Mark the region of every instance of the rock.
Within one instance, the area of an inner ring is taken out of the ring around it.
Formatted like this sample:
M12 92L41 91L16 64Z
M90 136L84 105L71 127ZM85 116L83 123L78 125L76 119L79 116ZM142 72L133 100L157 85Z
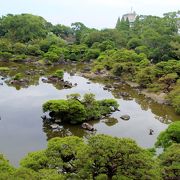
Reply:
M35 73L32 71L25 71L25 74L28 75L33 75Z
M72 88L73 87L72 83L70 83L67 81L65 81L64 84L64 88Z
M113 83L114 88L118 88L121 83L120 83L114 82L116 83Z
M57 124L52 124L50 125L52 129L60 129L60 126Z
M75 74L72 70L70 73L70 76L74 76Z
M150 128L149 135L153 135L154 131L155 130L151 129Z
M124 120L129 120L130 118L130 116L128 115L122 115L120 118Z
M44 115L40 117L42 118L44 123L50 123L52 119L47 117L48 116Z
M120 92L119 95L121 95L123 97L129 97L131 95L129 93L125 92Z
M57 82L61 80L62 79L57 78L59 77L50 76L49 78L48 76L48 81L54 83L52 82Z
M15 67L12 67L11 70L17 70L19 68Z
M50 111L49 114L50 117L53 118L55 117L55 112L54 111Z
M42 75L46 74L45 73L43 70L39 70L39 74Z
M106 85L102 88L105 90L109 90L107 91L113 90L113 86L111 85Z
M95 130L93 126L88 123L83 123L82 126L82 128L90 131L94 131Z
M73 125L77 124L77 121L70 121L70 124L74 124Z
M105 85L105 87L109 89L113 87L110 85Z
M60 119L55 119L55 121L53 122L57 123L61 123L63 121Z
M126 83L130 86L135 89L138 89L139 88L139 84L138 84L134 82L126 81Z
M79 84L75 83L74 86L77 86Z
M3 82L0 82L0 85L3 85Z
M42 82L45 83L49 82L48 81L48 79L44 78L42 78Z
M91 71L91 68L90 67L86 67L82 70L85 72L87 72Z
M142 93L138 88L137 91L138 95L142 95Z
M134 99L132 97L128 97L127 100L132 101Z
M18 80L12 80L8 83L13 84L15 84L23 86L28 85L29 81L30 80L25 79L22 79Z
M117 108L112 107L114 106L110 106L111 112L119 111L119 109Z
M91 84L91 82L87 82L87 84Z
M116 76L112 78L115 80L120 80L120 78Z
M44 120L47 119L46 115L44 115L40 117Z

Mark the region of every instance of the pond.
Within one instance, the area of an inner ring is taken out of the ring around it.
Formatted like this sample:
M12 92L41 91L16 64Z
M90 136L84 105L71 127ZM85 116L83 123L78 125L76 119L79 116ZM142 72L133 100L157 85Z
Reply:
M106 134L119 137L128 137L134 139L140 146L149 148L153 146L159 133L166 128L168 123L175 121L180 119L180 117L176 115L171 107L155 103L141 95L127 85L121 84L111 91L105 90L104 89L105 84L112 84L117 81L111 79L99 78L91 81L83 77L81 73L81 65L55 66L57 67L40 67L22 64L13 64L1 63L0 66L7 66L11 67L10 73L1 73L1 78L0 83L4 83L0 87L0 152L4 154L15 166L18 166L20 160L29 152L40 150L45 148L47 144L47 140L53 137L63 137L69 135L75 135L80 137L87 138L91 135L96 134ZM96 99L116 98L120 106L120 111L114 112L111 116L113 121L109 123L104 120L92 121L91 123L97 131L93 132L93 133L83 130L80 125L76 125L62 124L60 131L53 131L48 124L43 123L41 116L43 115L42 108L42 104L48 100L53 99L65 99L67 94L78 93L82 95L86 93L92 93L96 95ZM63 89L59 84L51 84L42 82L42 78L58 69L64 69L66 73L65 74L64 79L74 84L78 84L69 89ZM29 84L23 87L14 85L8 83L8 79L18 72L25 74L27 70L31 70L35 73L27 76L29 80ZM119 92L128 92L131 98L123 98L118 95ZM127 114L130 116L130 120L126 121L120 118L123 114ZM150 128L154 130L153 135L149 135Z

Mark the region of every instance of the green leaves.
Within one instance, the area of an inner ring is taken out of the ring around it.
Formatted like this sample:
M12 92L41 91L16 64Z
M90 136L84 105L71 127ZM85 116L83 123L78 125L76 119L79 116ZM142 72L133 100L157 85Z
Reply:
M98 135L96 136L92 136L86 143L80 138L72 136L63 138L54 138L49 141L48 146L46 150L35 153L29 154L26 158L21 161L21 166L23 167L32 169L39 173L45 172L51 170L57 170L62 175L66 176L66 178L85 179L99 179L103 177L107 177L110 179L114 179L122 177L130 179L160 179L159 169L156 162L152 159L152 155L148 151L141 148L132 140L123 138L117 138L105 135Z
M43 111L46 112L53 112L50 114L54 114L55 117L59 117L62 121L80 123L86 120L99 119L102 115L106 115L114 111L116 111L119 105L116 101L112 99L108 99L96 101L95 98L94 94L85 94L83 99L81 101L79 94L73 94L67 96L68 100L50 100L47 102L43 104Z
M169 93L168 98L171 102L172 106L174 107L176 112L180 114L180 89L179 84L178 82L176 87L175 85L175 88Z
M47 33L46 25L47 23L43 18L39 16L35 16L30 14L23 14L19 15L8 15L3 17L2 22L3 29L5 30L5 36L15 41L23 42L27 42L34 39L41 38L45 37Z
M48 165L48 158L47 158L44 150L40 151L29 153L20 163L22 167L23 165L23 167L31 169L35 171L46 168L50 167Z
M49 100L49 101L43 104L43 111L45 112L50 111L54 112L58 112L61 111L59 112L63 111L61 112L65 111L65 113L68 109L68 102L65 100Z
M159 180L164 179L177 179L180 175L180 139L179 135L180 125L179 121L170 125L165 132L161 133L157 140L161 143L158 146L166 147L165 151L157 158L149 151L138 146L135 141L127 138L119 138L106 135L100 135L92 136L87 140L85 141L81 138L72 136L61 138L57 137L50 140L46 149L28 154L20 163L21 167L16 169L9 165L8 161L4 159L2 155L0 157L0 173L1 179L36 179L77 179L125 179L123 180L130 179L136 180L143 179L155 179ZM85 99L93 99L92 95L88 95ZM111 100L108 104L112 104Z
M161 132L157 139L156 146L157 147L167 148L168 147L174 143L180 143L180 121L176 121L178 122L174 122L171 124L169 126L165 131Z
M8 172L9 173L13 172L14 168L12 167L8 161L8 159L7 161L1 153L0 155L0 174L3 173Z
M173 144L173 145L167 148L165 152L162 153L159 157L160 161L160 165L162 169L162 175L163 179L178 179L179 176L180 178L180 144Z
M60 69L61 70L56 70L56 72L52 75L59 78L62 79L64 75L64 71Z

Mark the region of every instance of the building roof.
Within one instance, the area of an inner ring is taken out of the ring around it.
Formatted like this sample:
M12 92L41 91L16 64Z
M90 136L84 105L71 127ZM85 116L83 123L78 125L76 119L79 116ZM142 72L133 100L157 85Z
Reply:
M133 23L135 20L137 15L134 11L133 13L128 13L123 15L122 17L124 20L128 19L130 23Z

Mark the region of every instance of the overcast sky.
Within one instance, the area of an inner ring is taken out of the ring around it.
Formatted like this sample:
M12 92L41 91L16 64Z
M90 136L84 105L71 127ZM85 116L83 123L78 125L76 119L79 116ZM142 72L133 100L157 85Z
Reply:
M180 10L180 0L0 0L0 15L5 15L9 13L13 14L28 13L39 15L43 17L54 24L60 23L61 24L69 25L73 22L83 22L86 26L90 27L101 28L109 27L110 28L115 26L118 16L122 16L122 15L131 11L131 6L135 10L137 14L162 16L163 13Z

